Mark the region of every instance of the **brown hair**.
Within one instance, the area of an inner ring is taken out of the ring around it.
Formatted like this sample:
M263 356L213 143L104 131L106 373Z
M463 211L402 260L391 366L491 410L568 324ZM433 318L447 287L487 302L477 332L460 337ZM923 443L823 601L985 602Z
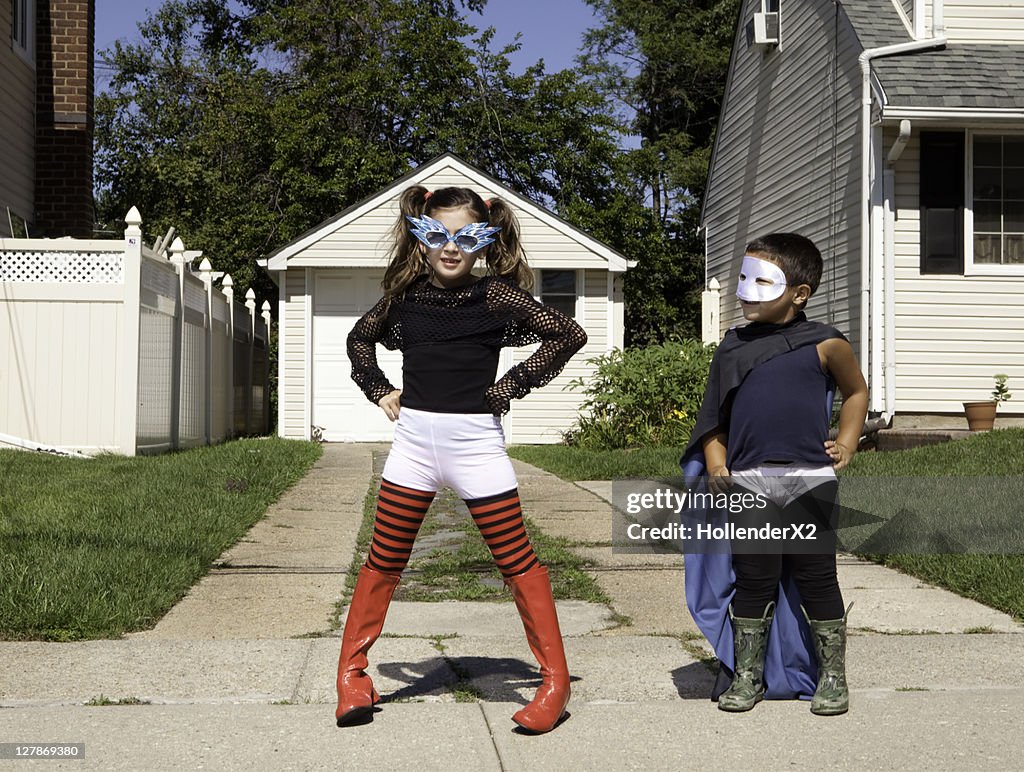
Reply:
M399 217L392 229L393 245L389 254L389 262L381 285L387 300L400 295L418 278L430 273L430 265L419 248L420 243L411 232L407 216L420 217L445 209L467 208L477 220L502 229L495 235L495 242L485 248L486 262L489 274L512 279L516 284L530 290L533 285L533 275L527 264L525 251L521 245L518 221L511 206L501 198L492 198L486 202L476 193L468 188L448 187L432 191L420 185L414 185L404 190L399 199Z
M805 236L795 233L770 233L748 243L745 250L748 254L755 253L762 255L777 263L781 268L790 286L809 285L812 295L818 288L823 269L823 260L820 252L814 243Z

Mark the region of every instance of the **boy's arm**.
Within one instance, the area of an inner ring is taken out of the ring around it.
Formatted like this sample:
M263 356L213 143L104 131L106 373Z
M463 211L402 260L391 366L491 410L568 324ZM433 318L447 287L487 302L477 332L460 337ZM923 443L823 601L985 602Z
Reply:
M835 441L825 441L825 452L832 458L834 469L839 470L849 464L856 452L867 413L868 397L868 389L851 345L844 339L833 338L823 342L827 368L843 396L843 403L840 413L838 436Z
M718 427L704 436L702 443L705 459L705 464L709 478L709 487L713 493L725 492L731 485L730 473L726 465L727 456L726 433Z

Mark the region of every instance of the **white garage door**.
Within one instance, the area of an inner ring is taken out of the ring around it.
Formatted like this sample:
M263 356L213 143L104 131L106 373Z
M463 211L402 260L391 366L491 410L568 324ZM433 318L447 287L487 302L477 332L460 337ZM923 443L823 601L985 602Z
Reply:
M314 426L321 427L326 441L391 441L393 433L393 425L380 408L370 403L351 378L351 367L346 352L346 339L355 322L379 300L382 273L359 269L334 271L318 270L314 272L313 318L312 419ZM401 352L389 352L379 345L377 349L378 362L396 388L401 388Z

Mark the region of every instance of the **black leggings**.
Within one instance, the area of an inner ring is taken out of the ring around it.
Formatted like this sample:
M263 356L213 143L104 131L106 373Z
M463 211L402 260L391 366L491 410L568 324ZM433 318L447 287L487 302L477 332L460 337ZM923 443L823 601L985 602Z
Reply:
M843 618L844 604L837 578L834 531L836 524L836 484L830 482L819 486L784 508L775 507L769 518L780 524L814 522L817 526L817 545L813 553L795 550L784 553L765 554L751 551L751 542L734 542L733 566L736 578L733 612L736 617L760 618L769 603L776 599L779 582L787 575L794 580L806 612L811 619L826 620ZM766 518L763 510L758 518Z

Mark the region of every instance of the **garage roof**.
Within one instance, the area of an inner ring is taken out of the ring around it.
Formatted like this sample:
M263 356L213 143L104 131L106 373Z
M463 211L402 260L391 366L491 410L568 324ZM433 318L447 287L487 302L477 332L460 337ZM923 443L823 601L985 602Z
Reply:
M582 246L599 258L598 263L609 271L622 272L636 264L617 251L582 231L570 223L450 153L446 153L417 168L371 197L350 207L277 250L259 263L271 272L283 271L290 267L302 267L320 265L318 261L303 259L303 253L306 249L398 196L401 190L428 178L445 169L450 169L468 178L483 188L500 191L501 196ZM366 266L379 266L379 259L367 256ZM531 257L530 263L535 267L544 267L543 261Z

